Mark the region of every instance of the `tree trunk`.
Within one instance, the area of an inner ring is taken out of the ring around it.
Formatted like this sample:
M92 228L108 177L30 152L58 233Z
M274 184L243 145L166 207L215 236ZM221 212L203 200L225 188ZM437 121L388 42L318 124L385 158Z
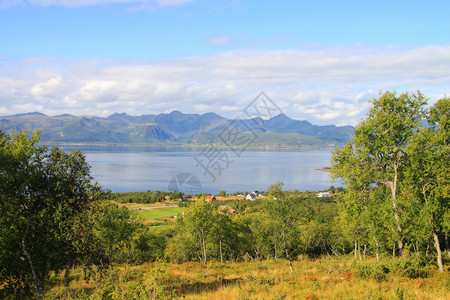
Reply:
M69 287L69 278L70 270L72 266L72 263L70 259L69 259L66 265L66 267L64 277L64 285L65 287Z
M442 259L442 254L440 246L439 239L438 235L436 234L434 230L433 231L433 235L435 243L435 247L437 251L437 262L439 267L439 271L442 272L444 272L443 262Z
M358 242L358 252L359 260L362 261L361 250L361 248Z
M35 286L35 289L38 299L43 299L44 295L44 287L41 280L39 276L36 272L33 264L31 256L28 252L26 248L26 240L29 230L29 226L28 224L22 239L22 249L24 254L27 259L28 263L29 263L33 278Z
M109 252L108 254L109 262L111 265L112 261L112 247L110 244L109 249L108 253Z
M219 244L220 256L220 262L223 263L222 247L222 243L221 240L219 240Z
M367 244L364 244L363 257L365 261L366 257Z
M285 230L286 224L283 224L282 237L283 242L283 246L286 256L286 257L288 260L289 265L291 273L293 273L293 268L290 256L288 252L287 245L286 246Z
M354 245L354 253L355 259L357 259L357 255L358 243L356 239L355 238Z
M445 232L445 238L447 253L450 259L450 244L448 234L448 232Z
M379 260L379 243L377 240L376 245L376 258L378 262Z
M275 237L274 239L274 258L276 262L277 260L277 245Z
M292 262L289 256L288 257L288 261L291 273L293 273L293 267Z
M394 259L396 256L396 245L394 242L393 248L393 252L392 255Z
M398 163L395 163L394 168L395 173L393 182L391 184L392 199L393 203L394 216L396 221L398 237L399 238L398 243L399 253L403 258L403 233L400 215L399 214L399 209L397 203L397 194L398 172Z
M201 242L202 252L203 260L203 264L205 264L205 266L207 261L206 250L205 237L204 233L204 229L201 229L201 237L200 235Z
M291 273L293 273L293 269L292 262L290 256L288 252L288 250L286 246L286 244L284 241L284 248L286 256L286 257L288 260L289 265Z

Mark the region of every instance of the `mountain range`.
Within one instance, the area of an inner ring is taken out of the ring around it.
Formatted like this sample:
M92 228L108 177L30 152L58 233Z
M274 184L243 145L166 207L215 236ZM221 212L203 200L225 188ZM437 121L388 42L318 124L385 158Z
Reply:
M178 111L165 114L132 116L125 113L115 113L105 118L96 116L76 116L68 114L50 116L37 112L0 117L0 127L4 132L41 130L41 143L77 143L126 144L154 144L161 145L165 144L182 145L203 145L213 142L219 144L225 144L229 142L223 138L225 133L229 134L231 128L239 132L241 138L245 137L252 140L252 146L294 147L315 146L322 147L340 145L353 137L354 131L353 126L337 126L333 125L323 126L314 125L307 121L295 120L281 114L267 120L259 118L245 119L227 119L214 113L196 114L186 114Z

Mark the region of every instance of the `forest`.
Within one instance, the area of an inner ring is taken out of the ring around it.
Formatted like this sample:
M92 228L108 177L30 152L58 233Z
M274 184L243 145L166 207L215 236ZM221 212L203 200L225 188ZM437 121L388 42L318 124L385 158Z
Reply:
M142 221L137 212L126 208L123 203L152 203L178 199L180 194L155 191L128 193L110 193L94 183L83 153L79 151L66 152L39 144L39 132L0 133L0 297L8 299L24 298L163 299L190 296L207 299L220 289L228 287L230 294L218 294L213 297L289 299L299 297L328 297L319 293L354 278L375 282L370 298L404 297L408 295L423 299L449 296L450 245L449 160L450 98L444 97L429 107L422 92L399 94L386 91L373 100L369 112L356 128L354 138L332 153L332 176L342 179L346 188L330 188L331 197L318 198L315 193L283 190L283 182L278 182L268 186L264 198L255 201L231 200L210 202L199 200L179 204L185 209L170 228L158 230ZM423 290L413 281L417 294L409 294L408 285L402 278L425 280L432 278ZM344 294L331 294L331 298L341 298L353 288L350 284ZM203 275L187 280L188 273ZM310 286L301 286L301 281L315 283ZM305 266L317 273L305 273ZM390 283L398 289L393 292L389 288ZM297 294L303 287L305 294Z

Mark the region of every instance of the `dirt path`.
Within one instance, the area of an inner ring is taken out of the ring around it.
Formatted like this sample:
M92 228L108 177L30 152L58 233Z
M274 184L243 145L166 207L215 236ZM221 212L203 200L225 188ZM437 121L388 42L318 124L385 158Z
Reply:
M136 210L150 210L154 209L169 208L174 208L179 207L175 205L173 206L163 206L147 207L143 207L133 208Z

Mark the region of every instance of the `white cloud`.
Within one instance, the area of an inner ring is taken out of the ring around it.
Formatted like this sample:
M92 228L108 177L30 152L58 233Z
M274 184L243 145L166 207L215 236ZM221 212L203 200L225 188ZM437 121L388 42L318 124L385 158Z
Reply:
M231 37L227 35L220 35L213 37L209 39L208 38L208 43L215 46L223 46L227 44L231 41Z
M49 79L45 82L42 82L34 85L31 89L30 94L37 97L51 96L53 95L64 87L63 81L61 76L57 76Z
M157 4L161 7L172 6L177 6L192 2L195 0L156 0Z
M331 120L335 119L340 115L339 112L327 112L329 113L317 114L316 113L315 117L321 120Z
M220 107L220 111L223 112L237 112L242 111L242 107L238 106L236 106L224 105Z
M91 60L78 61L69 65L54 58L31 58L0 66L0 105L2 114L21 113L38 109L44 113L61 113L105 115L117 111L137 115L175 110L193 113L211 111L222 113L225 117L235 117L263 90L289 117L300 119L305 119L317 124L356 124L367 111L369 100L377 96L380 89L389 89L401 92L421 90L434 101L439 96L449 92L450 47L427 47L409 50L392 48L368 48L349 46L341 46L323 50L245 51L233 51L202 57L190 57L143 61Z
M146 8L155 7L160 7L179 6L193 1L195 0L28 0L29 4L40 6L59 6L71 8L76 7L111 4L138 4L142 7L148 7ZM24 2L17 0L7 0L6 2ZM0 9L2 6L0 2Z
M319 100L319 96L318 92L314 91L310 91L312 92L299 92L292 96L288 101L292 103L313 103Z
M214 107L210 105L202 104L196 104L195 106L194 104L194 109L199 112L205 113L214 110Z

